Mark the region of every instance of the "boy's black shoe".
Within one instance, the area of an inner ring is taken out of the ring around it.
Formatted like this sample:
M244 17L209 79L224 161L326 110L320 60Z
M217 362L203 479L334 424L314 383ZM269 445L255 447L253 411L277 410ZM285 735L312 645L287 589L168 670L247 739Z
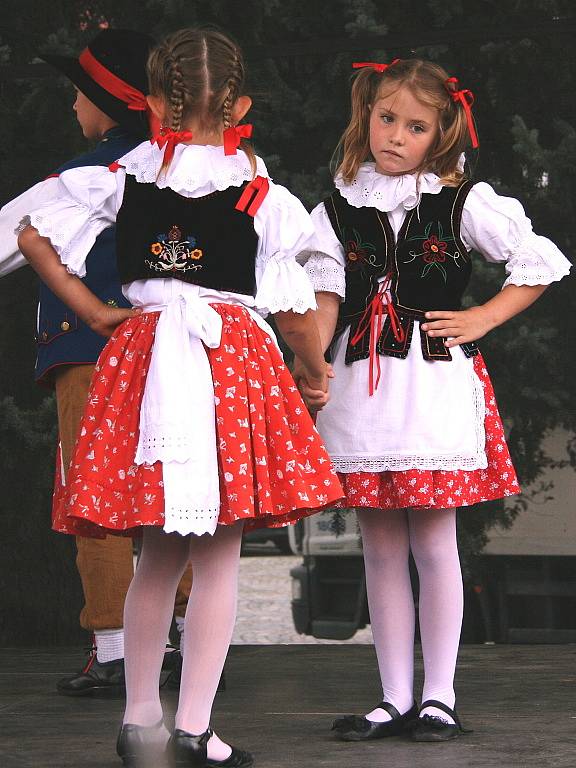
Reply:
M60 694L69 696L114 695L125 695L124 658L104 663L100 663L97 659L96 650L92 649L87 665L79 673L63 678L57 683L57 690Z

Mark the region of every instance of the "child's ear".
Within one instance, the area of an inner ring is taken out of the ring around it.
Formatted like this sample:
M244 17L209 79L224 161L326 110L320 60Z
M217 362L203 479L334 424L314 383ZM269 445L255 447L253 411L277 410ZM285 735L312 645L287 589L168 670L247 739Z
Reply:
M167 115L167 110L165 102L163 98L159 96L151 95L147 95L146 98L148 104L152 112L157 119L163 124Z
M243 95L237 98L232 108L231 113L232 120L233 124L237 124L243 119L250 109L252 105L252 99L248 96Z

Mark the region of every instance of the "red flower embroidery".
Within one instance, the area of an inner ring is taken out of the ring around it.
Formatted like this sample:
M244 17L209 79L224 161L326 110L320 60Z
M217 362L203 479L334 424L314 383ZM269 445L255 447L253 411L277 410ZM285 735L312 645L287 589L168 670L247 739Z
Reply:
M169 231L168 236L170 241L180 241L182 236L182 233L180 229L177 225L173 225Z
M377 263L376 252L376 246L371 243L363 241L361 235L357 230L353 229L350 233L352 237L347 238L342 229L342 242L344 243L345 263L346 270L351 271L363 270L364 266L378 268L382 265Z
M366 258L364 249L354 240L351 240L346 242L345 248L347 268L352 270L357 269Z
M428 239L423 242L423 246L424 252L423 259L426 263L441 262L446 262L446 253L447 243L443 241L439 241L437 235L431 235Z

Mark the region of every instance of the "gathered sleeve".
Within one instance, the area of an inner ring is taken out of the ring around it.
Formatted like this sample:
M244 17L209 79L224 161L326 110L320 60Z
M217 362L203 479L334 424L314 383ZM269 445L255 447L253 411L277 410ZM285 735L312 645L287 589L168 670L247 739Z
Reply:
M311 247L299 255L299 261L304 264L306 272L316 292L329 292L337 294L341 299L345 298L345 264L344 249L335 234L325 208L324 203L320 203L311 213L311 217L315 230L314 238Z
M0 210L0 278L28 264L18 247L18 235L20 231L20 223L29 211L55 199L57 193L58 179L54 175L44 180L39 182L3 206Z
M262 314L291 311L302 314L310 309L316 309L314 291L304 269L296 260L297 255L308 247L315 231L309 215L300 201L285 188L270 182L268 194L256 214L254 221L255 230L259 237L259 242L256 260L256 289L255 306Z
M71 169L63 172L57 179L57 186L53 199L34 209L29 209L23 218L20 227L28 225L35 227L41 236L49 238L61 261L67 268L70 273L82 277L86 275L85 261L99 234L114 223L122 200L125 175L122 167L115 173L102 166L85 166Z
M461 237L467 249L474 249L481 253L487 261L504 263L508 277L503 285L546 285L561 279L569 273L571 264L552 241L535 233L521 203L516 199L498 195L488 183L477 183L471 190L465 202L462 217Z

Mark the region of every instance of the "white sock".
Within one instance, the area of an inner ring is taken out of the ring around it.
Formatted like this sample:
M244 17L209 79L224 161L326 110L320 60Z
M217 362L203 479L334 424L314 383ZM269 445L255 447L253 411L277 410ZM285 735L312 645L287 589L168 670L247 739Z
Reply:
M455 704L454 679L463 615L463 588L456 534L456 509L441 510L414 510L409 513L410 537L412 552L418 571L420 584L419 617L425 677L422 701L433 699L439 701L453 709ZM428 707L420 713L437 717L452 725L455 720L441 710L433 707Z
M182 537L177 534L165 534L162 530L147 526L143 532L142 551L134 577L131 583L125 600L124 621L126 640L126 706L124 722L144 726L153 726L162 719L162 709L159 693L159 680L166 647L166 640L171 622L177 586L189 559L189 537Z
M405 510L384 510L365 509L357 511L362 534L367 593L371 619L371 626L383 689L383 700L393 705L402 714L406 713L413 705L413 657L415 614L409 569L409 535L407 514ZM377 707L365 716L373 722L386 722L391 720L389 713Z
M242 524L231 526L218 526L214 535L181 537L177 534L166 534L154 528L144 529L142 553L125 601L126 663L126 682L127 696L124 723L151 726L163 718L158 684L177 586L190 559L194 570L194 579L186 613L186 644L191 651L184 654L176 727L194 734L204 733L211 722L211 711L232 634L235 619L238 569L242 531ZM208 756L215 760L225 760L231 755L231 747L214 735L208 742Z
M242 524L230 526L219 526L213 536L191 537L190 555L194 576L186 614L185 644L178 709L176 716L176 727L194 734L202 734L210 724L212 707L231 639L235 620L237 596L238 570L242 532ZM215 735L208 741L208 757L213 760L225 760L231 755L231 748Z
M454 709L455 697L453 683L463 614L463 589L456 537L456 510L377 510L365 509L358 512L363 541L368 599L374 640L383 688L383 699L403 714L412 706L414 622L414 604L408 568L408 553L411 548L418 571L420 583L419 617L425 672L425 680L422 700L435 699ZM387 711L376 708L365 716L375 722L385 722L391 719ZM452 724L454 720L441 710L431 707L422 711Z
M97 630L94 632L95 638L95 643L97 651L97 661L100 663L106 663L124 658L124 631L122 627L121 629L103 630Z
M185 621L185 617L175 616L175 621L176 627L179 633L180 637L179 648L182 656L184 652L184 639Z

